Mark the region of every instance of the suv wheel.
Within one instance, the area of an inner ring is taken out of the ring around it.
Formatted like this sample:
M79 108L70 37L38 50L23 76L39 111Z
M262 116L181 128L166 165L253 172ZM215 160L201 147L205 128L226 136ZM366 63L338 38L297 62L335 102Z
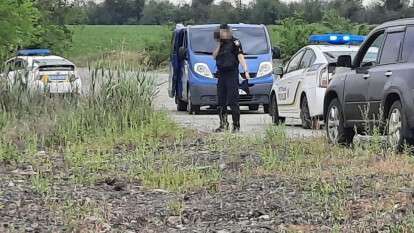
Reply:
M345 144L349 145L352 141L354 136L354 131L350 128L345 128L344 125L343 111L339 102L338 99L334 99L330 102L325 118L326 131L327 137L329 142L333 144Z
M191 92L192 91L188 90L188 94L187 111L190 114L198 114L200 110L200 106L198 105L193 105L191 99Z
M300 116L302 124L302 128L306 129L310 129L312 126L312 119L311 119L309 110L308 106L308 102L306 96L302 98L301 103Z
M175 100L177 107L177 111L186 111L187 109L187 104L186 102L179 99L177 95L175 98Z
M402 107L401 102L398 100L393 103L393 104L390 109L388 116L387 129L387 138L389 146L395 151L401 151L403 147L404 139L403 133L406 127L406 124L405 119L402 112Z
M285 120L285 118L279 117L277 102L276 96L274 95L273 94L271 98L270 109L270 114L272 118L272 123L276 125L282 124Z

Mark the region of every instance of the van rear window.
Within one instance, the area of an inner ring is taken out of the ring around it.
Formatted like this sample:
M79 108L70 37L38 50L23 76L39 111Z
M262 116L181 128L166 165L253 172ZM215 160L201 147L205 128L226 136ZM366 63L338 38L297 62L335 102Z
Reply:
M270 51L267 37L266 32L264 28L232 27L234 37L240 40L243 48L244 53L247 55L256 55L265 54ZM214 50L217 46L217 43L214 39L214 32L217 28L190 28L190 42L191 48L194 52L202 54L212 54Z

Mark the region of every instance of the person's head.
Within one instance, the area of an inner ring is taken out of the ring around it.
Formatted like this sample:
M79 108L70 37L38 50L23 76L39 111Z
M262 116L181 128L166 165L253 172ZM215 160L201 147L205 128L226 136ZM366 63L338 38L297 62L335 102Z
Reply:
M226 24L221 24L220 27L220 39L222 40L226 40L231 39L233 35L232 36L232 31L230 27Z

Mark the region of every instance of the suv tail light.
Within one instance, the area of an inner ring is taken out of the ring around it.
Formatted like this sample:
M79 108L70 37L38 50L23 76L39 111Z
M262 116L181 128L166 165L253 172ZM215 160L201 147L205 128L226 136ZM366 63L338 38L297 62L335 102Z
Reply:
M329 68L325 67L321 69L319 79L319 87L323 88L327 88L329 84L330 79L328 69Z

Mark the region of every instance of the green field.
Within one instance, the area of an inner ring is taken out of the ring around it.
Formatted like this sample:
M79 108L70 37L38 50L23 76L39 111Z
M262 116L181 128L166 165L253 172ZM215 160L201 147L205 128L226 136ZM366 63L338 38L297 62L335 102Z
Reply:
M141 25L137 26L93 26L87 25L89 26L69 26L73 33L73 37L72 48L65 54L68 58L73 60L78 63L83 63L97 59L104 54L109 54L124 51L134 53L138 53L142 51L148 41L160 40L164 37L170 35L170 29L165 26L145 26Z
M126 26L106 25L85 25L81 26L69 26L73 33L73 38L72 47L65 55L70 59L75 61L79 65L86 65L87 62L93 61L98 59L104 55L110 55L119 54L120 51L124 51L128 55L130 59L140 59L139 54L147 47L150 42L160 41L169 37L171 33L171 28L164 26L131 25ZM276 44L275 26L269 26L269 32L271 35L272 43ZM169 44L165 44L165 49L169 52Z

